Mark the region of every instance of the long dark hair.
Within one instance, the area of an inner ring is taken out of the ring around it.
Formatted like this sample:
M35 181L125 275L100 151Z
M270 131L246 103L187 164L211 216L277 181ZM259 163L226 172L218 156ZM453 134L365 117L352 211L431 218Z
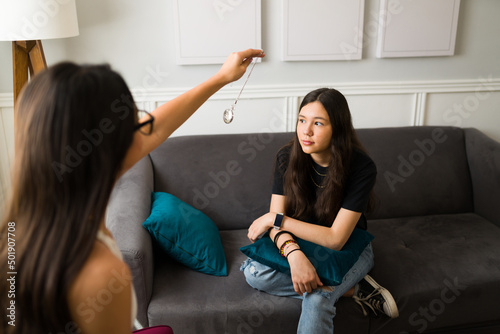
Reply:
M26 333L37 333L62 332L71 321L71 315L68 306L68 289L90 254L114 184L126 153L131 144L137 116L131 93L123 79L107 65L81 66L66 62L54 66L37 75L24 89L16 106L16 155L12 173L13 180L10 197L0 227L0 265L4 275L8 257L7 238L9 225L15 227L15 286L16 328L6 324L10 319L3 316L0 322L5 332ZM2 278L0 286L2 310L9 306L9 302L6 298L9 287L6 280Z
M284 189L286 214L297 219L308 221L312 220L326 226L331 226L341 206L344 188L350 165L352 153L354 149L365 151L357 136L352 124L351 114L345 97L338 91L334 89L320 88L309 93L305 96L300 106L299 112L307 104L317 101L321 103L327 112L332 126L332 136L330 144L331 157L327 174L323 183L325 187L318 194L311 182L311 173L313 161L310 155L303 152L298 138L297 133L287 146L291 147L284 179Z

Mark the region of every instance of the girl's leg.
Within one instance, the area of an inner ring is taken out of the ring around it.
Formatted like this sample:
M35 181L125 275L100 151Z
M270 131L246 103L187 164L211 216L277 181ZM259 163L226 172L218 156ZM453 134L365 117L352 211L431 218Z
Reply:
M333 333L333 319L336 313L336 309L335 304L339 298L347 292L367 274L372 269L374 264L373 255L371 244L369 244L362 253L357 261L344 277L342 283L337 286L325 286L308 293L304 294L304 298L302 304L302 310L297 333L318 333L316 334L326 333L330 334Z
M284 274L256 261L248 258L242 265L240 269L243 272L248 284L254 288L267 293L279 296L283 296L301 298L294 290L293 283L289 274Z

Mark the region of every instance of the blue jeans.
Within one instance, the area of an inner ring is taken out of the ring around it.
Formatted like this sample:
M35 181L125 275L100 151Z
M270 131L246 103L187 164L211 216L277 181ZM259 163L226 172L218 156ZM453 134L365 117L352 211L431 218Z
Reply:
M364 277L374 267L374 257L371 244L369 244L361 254L358 260L344 277L342 283L337 286L323 286L301 296L295 292L290 275L279 272L269 267L251 259L247 259L241 266L241 270L244 274L249 285L256 289L260 290L273 295L298 298L302 299L302 310L298 326L297 333L315 333L319 334L324 333L332 334L334 329L333 322L336 312L335 302Z

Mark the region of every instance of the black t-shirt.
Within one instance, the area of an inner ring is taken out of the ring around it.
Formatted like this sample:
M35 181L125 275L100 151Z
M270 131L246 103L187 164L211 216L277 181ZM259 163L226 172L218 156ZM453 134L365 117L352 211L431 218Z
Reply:
M369 200L369 194L375 183L377 171L376 166L372 159L362 151L354 150L351 159L351 164L344 190L344 195L342 200L341 207L354 212L361 212L362 214L357 223L356 227L367 230L367 222L364 213L367 209ZM272 191L273 194L284 195L283 187L284 177L288 164L290 153L290 147L286 146L279 151L276 157L273 186ZM312 161L312 166L310 182L311 187L315 187L319 191L323 179L327 173L329 167L323 167ZM310 219L308 222L319 224L313 220L315 219Z

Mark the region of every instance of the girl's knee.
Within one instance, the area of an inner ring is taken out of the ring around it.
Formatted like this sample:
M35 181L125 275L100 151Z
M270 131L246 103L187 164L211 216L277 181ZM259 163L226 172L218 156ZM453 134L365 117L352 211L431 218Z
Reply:
M335 286L322 286L324 287L319 287L311 292L305 294L305 300L307 299L309 303L321 304L326 303L330 304L334 304L339 298L337 290Z
M252 287L265 292L266 282L265 272L267 267L263 265L258 262L251 259L247 259L242 265L240 269L243 273L245 277L248 284Z
M335 287L326 286L314 290L310 293L305 294L302 306L303 310L307 310L308 313L326 314L332 318L335 314L335 305L338 300L339 296L336 295Z

